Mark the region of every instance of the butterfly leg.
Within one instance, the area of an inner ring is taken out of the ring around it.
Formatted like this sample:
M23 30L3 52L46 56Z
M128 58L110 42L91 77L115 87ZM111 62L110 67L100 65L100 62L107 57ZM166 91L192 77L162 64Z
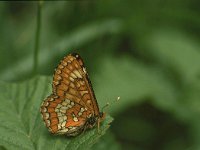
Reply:
M88 127L88 123L86 123L86 124L82 130L81 135L84 134Z
M101 134L100 125L100 119L98 119L97 122L97 126L98 134Z

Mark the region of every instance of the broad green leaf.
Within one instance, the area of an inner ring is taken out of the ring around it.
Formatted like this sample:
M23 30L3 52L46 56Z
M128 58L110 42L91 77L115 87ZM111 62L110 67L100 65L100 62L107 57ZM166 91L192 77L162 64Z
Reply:
M36 150L51 149L55 149L64 150L66 149L71 150L86 149L92 146L105 132L108 128L110 123L112 122L112 118L108 115L102 123L100 128L101 132L100 135L97 131L97 128L90 130L85 131L84 133L76 137L71 138L64 136L56 136L49 133L44 125L39 111L40 105L45 97L51 93L51 78L38 76L30 80L20 83L0 83L0 102L1 100L0 111L0 145L8 149L27 149L31 150L38 149Z

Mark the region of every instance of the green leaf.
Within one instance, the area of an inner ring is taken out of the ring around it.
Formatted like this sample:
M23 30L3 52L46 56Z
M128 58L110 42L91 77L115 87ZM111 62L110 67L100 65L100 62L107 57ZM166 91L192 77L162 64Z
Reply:
M66 149L71 150L86 149L92 146L105 132L108 128L110 123L112 122L112 118L108 115L101 125L100 129L101 133L99 135L96 128L86 131L82 134L76 137L71 138L64 136L54 136L49 133L44 125L39 111L40 105L45 97L51 93L51 78L38 76L30 80L26 81L22 83L0 83L0 102L1 100L0 111L0 146L4 147L8 149L30 149L28 150L37 149L57 149L62 150Z
M114 137L114 135L110 132L106 132L106 135L105 133L104 138L102 138L95 144L91 147L91 150L95 150L93 149L98 150L108 149L111 150L119 150L121 149L120 145Z

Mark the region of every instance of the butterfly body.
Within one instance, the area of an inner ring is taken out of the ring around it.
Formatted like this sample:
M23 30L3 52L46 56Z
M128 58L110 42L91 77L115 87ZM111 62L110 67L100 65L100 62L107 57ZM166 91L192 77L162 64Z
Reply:
M100 112L94 93L92 86L87 73L82 59L78 54L70 54L63 59L55 70L52 87L53 91L51 95L46 98L42 104L40 110L44 121L46 126L52 134L65 134L69 136L75 136L81 133L87 129L92 128L96 125L100 123L104 118L105 114Z

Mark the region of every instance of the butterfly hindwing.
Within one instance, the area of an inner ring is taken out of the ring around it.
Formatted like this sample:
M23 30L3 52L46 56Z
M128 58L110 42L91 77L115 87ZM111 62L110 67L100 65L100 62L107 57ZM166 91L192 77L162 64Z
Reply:
M41 107L41 112L43 116L43 119L47 127L51 133L62 134L66 134L73 133L74 130L78 129L82 129L86 121L86 116L88 115L85 109L80 105L79 104L69 100L70 99L64 99L64 101L61 97L53 95L49 95L43 103Z

